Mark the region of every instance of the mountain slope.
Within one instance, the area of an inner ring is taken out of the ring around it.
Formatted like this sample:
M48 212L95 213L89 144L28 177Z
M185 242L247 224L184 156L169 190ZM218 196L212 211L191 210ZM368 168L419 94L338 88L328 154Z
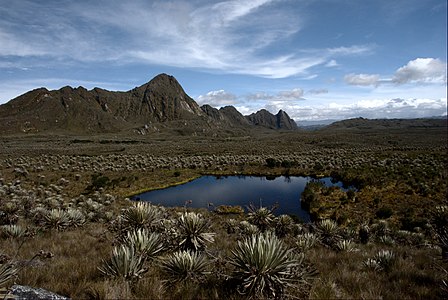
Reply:
M245 117L232 106L224 107L219 110L208 105L200 107L193 99L188 96L174 77L166 74L160 74L147 83L126 92L113 92L98 88L87 90L82 87L74 88L66 86L58 90L50 91L44 88L37 89L26 93L0 106L0 130L1 134L28 133L36 133L40 132L53 133L83 134L131 131L142 133L142 128L147 131L156 127L155 124L162 124L166 127L178 128L180 123L184 127L191 127L188 131L222 129L226 130L237 129L249 130L258 126L275 129L296 129L297 127L287 114L281 111L275 116L264 110L257 113L255 118Z

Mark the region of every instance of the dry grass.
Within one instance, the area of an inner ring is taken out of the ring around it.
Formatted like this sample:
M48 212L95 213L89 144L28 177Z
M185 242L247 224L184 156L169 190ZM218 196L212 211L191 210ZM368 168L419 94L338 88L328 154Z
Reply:
M357 226L357 218L365 220L367 215L373 223L378 209L384 206L392 207L393 215L387 219L393 230L399 229L402 215L423 219L425 210L446 198L446 172L440 168L447 163L446 148L446 131L429 131L417 130L405 132L391 130L387 132L332 132L264 133L257 137L197 137L176 137L161 135L143 138L138 137L138 143L99 143L103 139L122 139L122 137L87 137L93 142L76 144L70 142L75 138L20 137L16 139L0 138L0 176L7 185L20 179L20 185L28 192L38 193L39 186L46 191L54 184L62 189L50 195L53 200L61 198L61 207L82 193L92 184L92 175L101 174L115 183L102 187L100 194L110 193L118 199L101 209L116 217L129 203L123 197L139 190L158 188L186 181L202 174L306 174L328 174L332 171L349 170L353 176L379 179L358 192L355 199L345 200L342 192L338 190L326 196L333 201L324 212L337 211L329 216L348 226ZM210 222L209 232L216 233L214 242L208 245L205 252L211 262L212 273L198 283L177 283L169 286L157 262L147 262L148 272L138 281L110 280L101 275L97 268L109 257L112 249L117 244L115 232L111 231L107 220L91 219L86 225L76 228L68 227L65 231L42 230L19 211L18 224L37 233L33 236L1 239L0 252L23 266L15 283L46 289L72 298L89 299L163 299L171 298L190 299L245 299L235 289L235 282L229 277L233 270L228 261L231 251L244 236L241 231L227 232L228 219L235 219L234 225L248 219L243 214L223 215L212 213L204 209L199 210ZM315 299L330 298L416 298L433 299L442 298L442 280L446 278L447 263L440 260L441 252L439 248L420 245L383 244L372 237L369 244L356 244L357 252L338 252L332 248L318 245L306 251L306 261L317 269L319 275L312 283L310 297ZM386 271L368 269L362 265L365 260L373 257L382 249L392 250L396 255L396 263ZM295 166L288 168L279 167L269 168L264 164L269 157L298 162ZM25 203L36 205L32 200L26 203L24 195L13 196L0 194L0 207L5 207L5 199L19 199L19 207ZM291 247L296 246L294 234L287 233L283 239ZM17 175L14 169L20 165L27 165L28 175ZM117 162L129 169L111 170ZM174 216L185 208L171 209L169 215ZM48 164L41 171L35 168L47 160ZM416 159L421 160L422 167L413 166ZM70 183L60 184L61 178L65 178ZM43 254L30 261L42 249ZM433 241L425 231L426 237L433 245ZM184 166L180 168L176 165L180 160ZM41 200L50 201L48 197L42 196ZM384 161L387 167L378 167ZM316 170L317 161L322 167Z

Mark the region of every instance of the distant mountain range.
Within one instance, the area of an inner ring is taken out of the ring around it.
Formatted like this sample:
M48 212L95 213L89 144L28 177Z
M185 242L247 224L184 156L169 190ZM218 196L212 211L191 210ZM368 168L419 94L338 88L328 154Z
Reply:
M134 132L142 134L158 131L162 128L193 127L193 132L200 130L247 130L258 128L281 130L294 130L298 128L294 120L290 119L286 112L280 110L275 116L264 109L245 117L233 107L229 106L217 109L207 105L200 107L193 99L188 96L175 78L166 74L160 74L147 83L126 92L115 92L97 88L89 91L82 87L74 88L67 86L60 89L50 91L44 88L35 89L20 96L0 106L0 132L6 134L25 133L69 133L78 134L120 132Z
M41 88L30 91L0 106L0 135L23 133L68 134L120 133L147 134L171 130L181 134L195 135L202 134L245 134L253 130L281 130L285 131L308 130L374 129L424 127L446 127L447 121L446 117L418 119L383 119L371 120L358 118L340 121L332 120L314 122L300 121L300 128L282 109L275 115L264 109L244 117L234 106L228 106L218 109L208 105L199 106L184 90L175 78L166 74L160 74L144 85L125 92L117 92L96 88L89 90L82 87L74 88L67 86L60 89L51 91Z

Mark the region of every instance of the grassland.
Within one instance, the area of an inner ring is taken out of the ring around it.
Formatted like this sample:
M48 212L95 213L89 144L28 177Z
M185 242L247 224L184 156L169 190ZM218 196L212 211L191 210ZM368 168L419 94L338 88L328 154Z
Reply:
M253 294L242 289L237 265L230 263L240 242L262 231L274 231L283 246L303 258L297 268L305 271L294 273L298 281L284 289L279 289L275 296L309 298L443 298L447 296L447 261L442 259L443 241L442 237L447 222L436 208L447 205L447 128L404 128L398 129L359 129L306 132L263 132L233 137L196 136L157 134L150 136L60 136L28 135L0 137L0 212L1 232L0 255L1 263L14 265L18 271L4 286L9 287L14 283L42 288L73 298L148 299L182 298L243 299L250 297L273 297L268 290ZM336 188L309 186L307 200L314 220L314 224L298 224L294 221L269 215L220 214L208 209L193 210L189 207L160 209L156 222L140 226L161 236L166 242L156 256L143 258L141 277L109 276L100 270L110 258L115 247L122 244L126 233L137 228L123 225L124 214L133 206L127 197L140 191L165 187L190 180L204 174L230 175L235 174L333 176L355 186L355 190L348 193ZM213 237L193 250L206 256L207 264L184 278L174 280L164 263L176 252L188 249L179 240L180 233L172 227L186 211L200 213L207 224L207 233L214 233ZM324 229L318 224L325 219L334 220L337 227ZM392 257L387 261L378 254L388 250Z

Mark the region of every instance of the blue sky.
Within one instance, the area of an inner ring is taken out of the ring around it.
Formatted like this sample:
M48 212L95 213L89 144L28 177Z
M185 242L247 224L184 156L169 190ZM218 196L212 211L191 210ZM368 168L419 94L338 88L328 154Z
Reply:
M194 0L190 1L100 0L0 0L0 103L4 103L29 90L40 87L57 90L65 85L126 91L145 83L159 73L167 73L176 77L188 94L200 104L209 104L216 107L233 105L245 115L263 108L275 113L281 108L297 121L351 118L355 117L378 118L421 117L447 114L447 0L243 0L216 1Z

